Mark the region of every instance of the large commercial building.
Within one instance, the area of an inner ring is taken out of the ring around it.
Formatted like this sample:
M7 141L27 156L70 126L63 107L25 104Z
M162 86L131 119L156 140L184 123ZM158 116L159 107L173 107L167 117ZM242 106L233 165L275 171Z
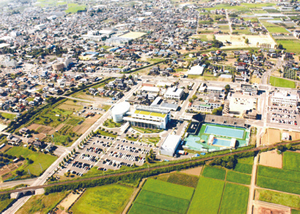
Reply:
M181 140L181 136L177 135L168 135L167 137L160 148L160 153L161 155L174 156L178 147L180 144Z
M275 106L295 107L299 106L298 105L298 102L299 98L298 94L293 94L285 92L286 93L280 92L282 93L275 93L271 98L271 104Z
M111 112L111 116L114 122L118 123L123 121L123 118L126 113L130 110L130 104L127 102L121 102L123 103L116 104L116 105L112 107Z
M147 128L166 129L168 123L171 119L170 111L168 110L163 109L155 107L145 106L136 106L135 111L129 114L132 116L124 117L123 118L124 121L128 121L132 126L137 126Z
M176 87L169 87L164 95L164 98L169 99L174 99L179 100L183 97L184 93L183 89L180 89Z

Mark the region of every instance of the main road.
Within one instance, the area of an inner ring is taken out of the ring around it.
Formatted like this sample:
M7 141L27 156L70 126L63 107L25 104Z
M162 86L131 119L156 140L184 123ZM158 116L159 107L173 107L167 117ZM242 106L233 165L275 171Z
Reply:
M67 151L66 151L48 168L31 186L31 187L43 185L47 180L50 176L52 176L55 171L66 156L75 148L80 144L80 142L84 140L92 131L96 131L100 126L109 116L109 111L107 111L104 115L97 120L87 131L72 144L72 146L68 147ZM31 196L27 196L19 199L8 209L3 213L5 214L9 214L16 213L27 201L30 197ZM123 102L128 98L136 91L137 91L140 86L143 83L140 83L135 86L128 92L127 92L123 98L116 102L116 104L119 103Z

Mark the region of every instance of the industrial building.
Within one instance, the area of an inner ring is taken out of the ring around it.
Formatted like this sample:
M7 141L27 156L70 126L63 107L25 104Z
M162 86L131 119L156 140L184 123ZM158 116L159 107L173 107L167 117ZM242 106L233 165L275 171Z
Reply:
M137 126L147 128L166 129L168 123L171 119L170 111L168 110L156 107L144 106L136 106L134 112L130 113L131 116L123 117L123 121L127 121L133 126Z
M160 148L160 153L161 155L174 156L178 147L180 144L181 140L181 136L177 135L168 135Z

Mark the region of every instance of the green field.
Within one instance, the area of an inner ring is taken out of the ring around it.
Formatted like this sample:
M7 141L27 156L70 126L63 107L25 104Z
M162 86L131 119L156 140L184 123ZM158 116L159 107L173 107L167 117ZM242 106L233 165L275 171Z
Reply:
M182 198L180 199L190 200L193 194L194 190L193 188L183 186L169 183L168 182L160 181L161 180L148 179L146 183L144 184L143 189L149 191L170 196L175 197Z
M262 190L257 190L259 193L259 200L271 203L279 204L290 207L296 208L300 208L300 197L298 196L284 193L276 192L268 190L264 190L260 189Z
M214 178L223 180L225 179L226 171L226 170L219 168L206 166L203 171L202 175L206 177Z
M224 191L220 208L220 214L236 214L247 213L247 208L249 193L249 188L244 186L234 184L230 183L225 184L225 189Z
M66 11L64 12L69 13L77 13L78 11L82 11L86 10L86 6L84 5L79 5L75 3L72 3L68 4L68 7Z
M105 127L112 128L120 127L122 124L120 123L116 123L111 119L107 119L103 124Z
M10 120L14 120L16 116L15 114L5 113L0 113L1 116L6 119Z
M150 206L157 207L157 208L183 214L186 213L187 210L189 206L189 200L185 200L181 198L171 196L154 192L148 191L143 189L139 194L134 203L144 204ZM176 194L180 195L180 191Z
M265 188L277 190L290 193L300 194L300 183L293 182L284 180L282 180L272 177L274 178L269 178L261 176L257 176L257 186L263 187Z
M38 176L52 164L57 158L58 157L39 152L35 152L27 148L21 147L11 147L6 153L10 155L21 156L25 157L23 158L28 158L34 162L31 164L26 164L17 169L20 170L24 169L24 173L28 173L28 171L32 174L36 176Z
M270 79L270 83L272 86L279 87L294 88L295 88L295 82L293 81L284 79L271 76Z
M219 209L219 206L222 196L224 184L224 181L217 180L204 177L201 177L200 179L196 190L190 205L188 213L191 214L198 214L201 209L201 213L210 214L217 214Z
M1 214L3 210L7 208L8 205L14 201L14 199L4 199L6 200L1 200L0 203L0 212Z
M252 157L248 157L246 158L242 158L238 159L238 163L248 164L253 165L254 161L254 158ZM250 174L249 172L248 174Z
M71 211L75 214L83 214L88 212L89 214L108 213L121 213L126 205L126 203L130 197L133 192L133 188L128 187L120 185L108 185L104 186L90 188L87 189L76 203L72 206Z
M232 171L229 171L227 172L226 181L236 182L237 183L249 185L251 182L251 176L246 174L241 173Z
M252 172L252 165L241 163L237 163L234 169L234 171L240 172L242 173L251 174Z
M290 170L300 171L300 154L295 152L284 152L283 155L283 169Z
M37 213L46 214L56 207L56 206L62 199L66 197L66 196L69 192L67 191L63 191L65 192L53 193L52 193L48 195L35 195L30 198L21 208L22 209L18 210L17 214L32 214Z
M262 176L267 177L273 178L274 177L277 179L285 180L287 181L300 182L300 172L296 171L285 170L271 167L262 166L258 166L258 175Z
M167 181L168 182L172 183L186 186L196 188L196 187L198 183L198 177L196 176L183 174L181 173L171 173Z
M174 212L157 208L157 207L150 206L143 204L138 203L134 203L131 208L129 212L129 214L140 214L142 209L142 213L145 214L155 214L153 213L162 214L177 214L177 212Z
M285 48L287 52L290 52L298 54L300 53L300 41L298 40L276 40L277 45L278 44L282 44L283 46L283 48Z

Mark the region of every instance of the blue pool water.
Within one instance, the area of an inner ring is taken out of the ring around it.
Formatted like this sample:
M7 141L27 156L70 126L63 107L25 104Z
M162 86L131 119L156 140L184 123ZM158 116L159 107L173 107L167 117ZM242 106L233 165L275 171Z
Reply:
M216 139L218 138L214 139L213 144L213 145L217 145L221 146L230 147L231 140L230 142L230 140L220 139Z
M232 137L242 139L244 135L244 130L242 130L231 128L220 127L207 125L206 129L205 129L204 133L209 134L224 136L228 137Z

